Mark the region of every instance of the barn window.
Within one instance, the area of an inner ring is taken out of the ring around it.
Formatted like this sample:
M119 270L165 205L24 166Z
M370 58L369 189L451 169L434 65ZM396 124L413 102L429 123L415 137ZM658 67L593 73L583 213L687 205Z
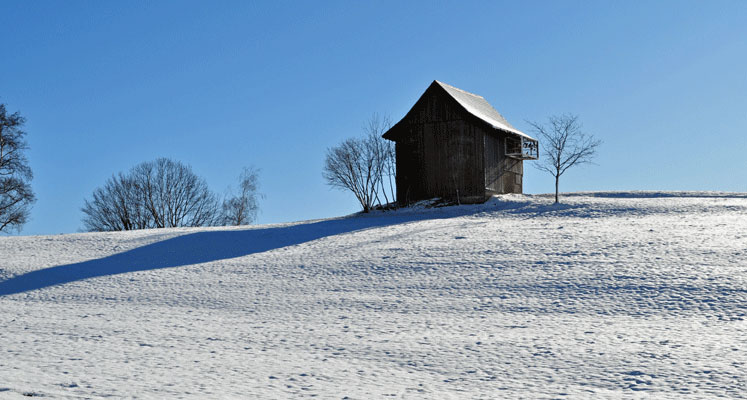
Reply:
M505 155L509 157L524 160L535 160L539 158L539 151L538 142L535 140L521 136L519 137L506 137L505 144Z

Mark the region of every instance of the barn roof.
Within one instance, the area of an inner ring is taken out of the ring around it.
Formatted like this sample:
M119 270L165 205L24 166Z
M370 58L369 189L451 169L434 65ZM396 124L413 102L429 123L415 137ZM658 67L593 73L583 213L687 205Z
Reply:
M471 114L495 128L534 140L532 137L522 132L515 128L494 108L481 96L471 93L439 81L435 79L435 83L439 85L454 99Z

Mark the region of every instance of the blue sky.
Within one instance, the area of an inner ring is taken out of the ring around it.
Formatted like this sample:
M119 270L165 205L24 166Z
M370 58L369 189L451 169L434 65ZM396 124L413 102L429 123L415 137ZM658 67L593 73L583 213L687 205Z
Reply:
M519 129L529 131L528 121L541 121L554 114L578 113L586 130L604 141L595 165L569 171L561 180L561 191L598 190L747 190L747 1L682 1L638 2L608 1L447 2L353 1L190 2L0 1L0 36L3 40L0 62L0 102L25 116L37 201L22 234L53 234L79 231L82 202L112 174L163 155L187 163L219 193L233 183L244 165L261 168L262 201L259 224L344 215L358 210L353 196L327 188L320 174L326 149L361 131L362 124L374 111L399 121L434 78L483 96ZM553 178L526 165L524 181L526 193L551 193Z

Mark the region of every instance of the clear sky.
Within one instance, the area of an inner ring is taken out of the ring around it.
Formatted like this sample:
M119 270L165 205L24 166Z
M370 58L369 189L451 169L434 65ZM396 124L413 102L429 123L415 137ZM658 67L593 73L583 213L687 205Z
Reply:
M189 164L217 193L234 183L243 166L261 168L262 201L259 224L346 215L359 209L352 195L327 188L321 174L326 149L360 132L363 122L375 112L400 120L434 78L483 96L517 128L529 132L528 121L541 121L554 114L578 113L586 131L604 140L595 165L569 171L561 180L561 191L598 190L747 190L747 1L487 1L483 2L349 1L202 1L110 2L98 1L0 1L0 102L25 116L37 202L21 234L53 234L79 231L83 201L112 174L163 155ZM526 162L524 181L526 193L552 192L552 177L531 168Z

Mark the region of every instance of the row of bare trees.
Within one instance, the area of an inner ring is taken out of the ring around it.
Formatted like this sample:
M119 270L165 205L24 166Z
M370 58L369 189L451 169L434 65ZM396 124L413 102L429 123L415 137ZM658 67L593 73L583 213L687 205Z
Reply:
M127 172L114 175L104 185L94 191L91 198L85 200L83 224L88 231L109 231L188 226L244 225L255 221L259 206L258 173L257 169L245 169L239 179L239 187L236 193L228 192L222 199L211 191L204 180L193 173L190 167L177 161L161 158L154 161L141 163ZM392 207L396 206L395 189L395 151L393 143L381 137L391 126L390 118L374 114L364 124L361 136L348 139L328 150L322 175L330 186L353 193L365 213L377 207ZM26 120L17 112L9 115L4 104L0 104L0 231L18 229L26 222L35 197L30 185L33 175L24 153L28 147L22 127ZM529 122L535 133L543 139L543 158L535 167L553 175L555 179L555 201L558 202L559 177L573 166L591 162L601 141L583 132L578 117L571 114L549 117L547 124Z
M82 208L84 214L83 225L88 231L116 231L151 228L227 225L246 225L252 223L256 218L259 207L259 171L252 168L245 168L239 178L239 187L237 193L228 189L222 199L211 191L204 179L197 176L188 165L165 158L160 158L154 161L141 163L127 172L114 175L94 191L90 199L86 199ZM35 196L29 184L34 176L24 153L28 148L23 127L25 120L18 112L8 113L5 104L0 104L0 232L18 230L27 222Z
M392 126L389 118L374 114L366 122L363 127L363 132L361 136L347 139L337 146L328 149L323 170L323 176L328 185L335 188L352 192L360 204L364 212L368 212L376 207L392 207L396 206L395 189L395 151L393 143L381 137Z
M117 231L152 228L230 225L247 225L255 219L258 208L258 171L253 169L245 169L240 178L240 191L236 194L229 192L222 201L211 191L204 179L196 175L188 165L165 158L160 158L156 160L139 164L126 173L120 173L111 177L103 186L95 190L90 199L86 199L82 210L84 214L83 223L87 231Z

